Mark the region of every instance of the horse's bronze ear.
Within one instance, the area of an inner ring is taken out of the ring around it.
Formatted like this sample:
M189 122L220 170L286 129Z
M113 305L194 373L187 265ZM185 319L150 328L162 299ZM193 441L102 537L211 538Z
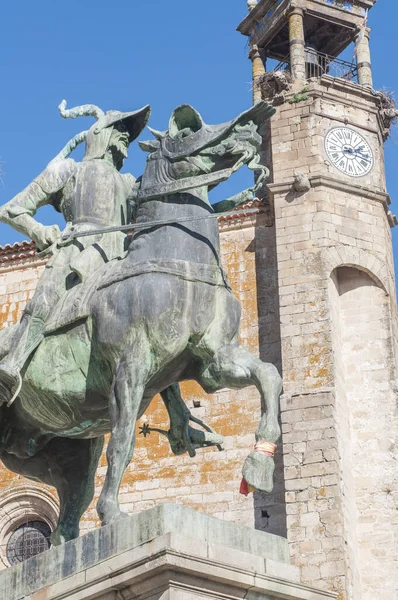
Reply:
M203 127L204 123L200 114L190 105L181 105L174 110L171 116L169 124L169 134L171 138L176 137L178 133L184 129L188 128L195 132L199 131Z
M157 140L152 140L148 141L139 141L138 143L141 149L146 152L153 152L159 149L160 147L160 142Z
M161 140L165 138L168 132L166 131L159 131L147 126L148 129L156 139L160 141Z

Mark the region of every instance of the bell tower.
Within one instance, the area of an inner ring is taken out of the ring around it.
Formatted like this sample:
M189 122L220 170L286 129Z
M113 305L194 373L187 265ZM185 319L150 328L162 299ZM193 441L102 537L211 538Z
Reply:
M237 29L249 39L254 102L263 99L277 106L277 114L264 126L263 159L272 171L267 194L273 212L277 257L281 347L284 388L281 409L286 524L292 560L302 568L303 583L338 592L339 600L365 600L395 597L397 582L398 503L396 438L398 429L397 412L397 330L395 283L390 229L398 222L389 209L390 199L386 190L383 146L396 108L384 93L373 90L369 38L368 17L375 0L248 0L249 12ZM351 63L341 58L341 53L353 43L355 52Z

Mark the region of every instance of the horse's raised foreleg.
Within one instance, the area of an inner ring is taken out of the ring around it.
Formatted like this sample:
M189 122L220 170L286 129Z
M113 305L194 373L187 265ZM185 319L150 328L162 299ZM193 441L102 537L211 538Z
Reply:
M99 516L103 525L108 524L124 516L121 512L118 497L121 481L126 468L131 460L134 451L136 422L145 387L148 366L143 356L137 357L137 352L129 348L127 357L121 361L117 370L112 389L109 406L111 429L111 435L107 450L108 467L104 485L97 506Z
M212 363L205 368L198 382L209 392L227 387L240 389L254 384L260 392L262 403L262 417L256 432L257 449L248 455L244 465L243 474L248 484L256 489L270 492L273 487L274 460L270 454L260 450L261 445L257 442L267 441L274 445L280 436L280 427L278 422L279 406L279 398L282 388L282 380L276 368L271 364L265 363L244 349L236 343L223 347L215 353Z
M37 480L56 488L60 502L60 512L57 526L51 537L51 544L57 545L75 538L79 536L79 523L82 515L89 505L94 495L94 477L103 446L103 437L89 440L74 440L63 438L54 438L40 451L35 455L29 458L23 459L4 452L1 458L7 468L31 479Z

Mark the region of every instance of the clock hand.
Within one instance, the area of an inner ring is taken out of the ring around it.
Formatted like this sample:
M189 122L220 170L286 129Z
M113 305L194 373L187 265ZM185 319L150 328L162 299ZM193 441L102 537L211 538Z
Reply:
M363 143L360 147L359 145L361 144L361 139L354 147L354 149L358 148L358 145L360 149L361 148L363 147Z
M369 154L365 153L362 153L362 149L360 148L356 150L354 148L354 153L359 156L365 160L366 160L370 161L370 157Z

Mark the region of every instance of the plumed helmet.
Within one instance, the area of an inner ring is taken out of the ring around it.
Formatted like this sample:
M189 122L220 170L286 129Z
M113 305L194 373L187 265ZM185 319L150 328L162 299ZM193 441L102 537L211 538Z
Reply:
M82 116L94 116L97 120L88 131L81 132L70 141L56 158L52 162L66 158L76 147L76 146L84 141L86 142L86 151L83 160L90 160L103 157L108 147L113 128L119 123L123 122L130 136L130 143L135 140L144 128L150 117L151 109L149 104L138 110L124 113L119 111L110 110L106 114L98 107L94 105L83 105L70 109L66 109L66 102L64 99L59 106L60 115L64 118L76 118Z

